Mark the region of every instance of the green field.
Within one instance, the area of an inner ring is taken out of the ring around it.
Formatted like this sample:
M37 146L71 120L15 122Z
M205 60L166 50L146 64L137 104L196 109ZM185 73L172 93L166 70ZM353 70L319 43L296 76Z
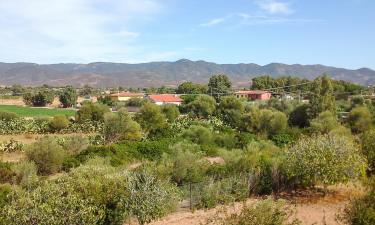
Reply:
M41 108L27 107L11 105L0 105L0 111L4 111L13 112L17 114L22 117L30 117L47 116L64 115L71 116L75 116L76 112L75 110L69 109L57 109Z

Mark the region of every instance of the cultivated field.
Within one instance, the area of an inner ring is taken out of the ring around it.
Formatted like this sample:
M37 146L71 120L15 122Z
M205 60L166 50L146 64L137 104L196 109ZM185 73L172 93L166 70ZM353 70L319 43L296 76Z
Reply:
M22 117L32 117L47 116L51 117L57 115L61 115L74 116L76 113L76 111L72 109L68 109L48 108L42 108L38 107L38 108L22 106L10 105L0 105L0 110L3 111L13 112L17 114Z

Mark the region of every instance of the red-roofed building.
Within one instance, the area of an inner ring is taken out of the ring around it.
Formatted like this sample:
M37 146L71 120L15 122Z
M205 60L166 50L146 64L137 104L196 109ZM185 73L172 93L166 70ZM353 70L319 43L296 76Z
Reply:
M152 95L148 95L147 98L151 100L154 103L158 105L173 104L177 105L181 105L183 101L180 97L174 94L154 94Z
M271 92L259 90L241 90L243 91L239 91L235 92L235 96L238 98L246 98L249 100L268 100L270 99L272 95Z
M126 101L130 99L131 98L142 98L144 97L144 93L139 93L125 92L121 92L119 93L115 93L110 95L112 101Z

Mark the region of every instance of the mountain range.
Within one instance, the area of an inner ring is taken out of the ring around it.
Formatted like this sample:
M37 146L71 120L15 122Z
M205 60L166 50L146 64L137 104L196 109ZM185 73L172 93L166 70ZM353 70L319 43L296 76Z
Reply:
M252 77L263 75L269 75L273 77L284 76L296 76L304 78L312 79L325 73L331 76L333 79L349 81L365 85L375 84L375 71L367 68L353 70L321 65L304 65L296 64L290 65L278 63L273 63L263 66L251 63L247 64L242 63L238 64L219 64L203 61L193 61L184 59L173 62L155 62L135 64L103 62L98 62L86 64L46 64L24 63L0 63L0 86L7 86L15 84L19 84L29 86L36 86L44 84L55 86L63 86L67 85L82 86L86 84L97 87L114 87L118 86L131 87L145 87L176 86L185 81L191 81L199 83L207 83L209 77L215 74L227 74L231 79L234 85L238 87L244 87L249 86Z

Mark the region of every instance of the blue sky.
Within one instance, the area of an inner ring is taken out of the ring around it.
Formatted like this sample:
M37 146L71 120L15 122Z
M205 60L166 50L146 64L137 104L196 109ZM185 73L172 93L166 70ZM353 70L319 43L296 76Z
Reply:
M85 63L99 61L126 62L133 63L155 61L173 61L184 58L222 63L255 63L263 65L274 62L293 64L322 64L348 68L370 67L375 70L375 0L189 0L61 0L57 1L45 0L0 0L0 62L18 62L23 61L41 63L51 63L70 62Z

